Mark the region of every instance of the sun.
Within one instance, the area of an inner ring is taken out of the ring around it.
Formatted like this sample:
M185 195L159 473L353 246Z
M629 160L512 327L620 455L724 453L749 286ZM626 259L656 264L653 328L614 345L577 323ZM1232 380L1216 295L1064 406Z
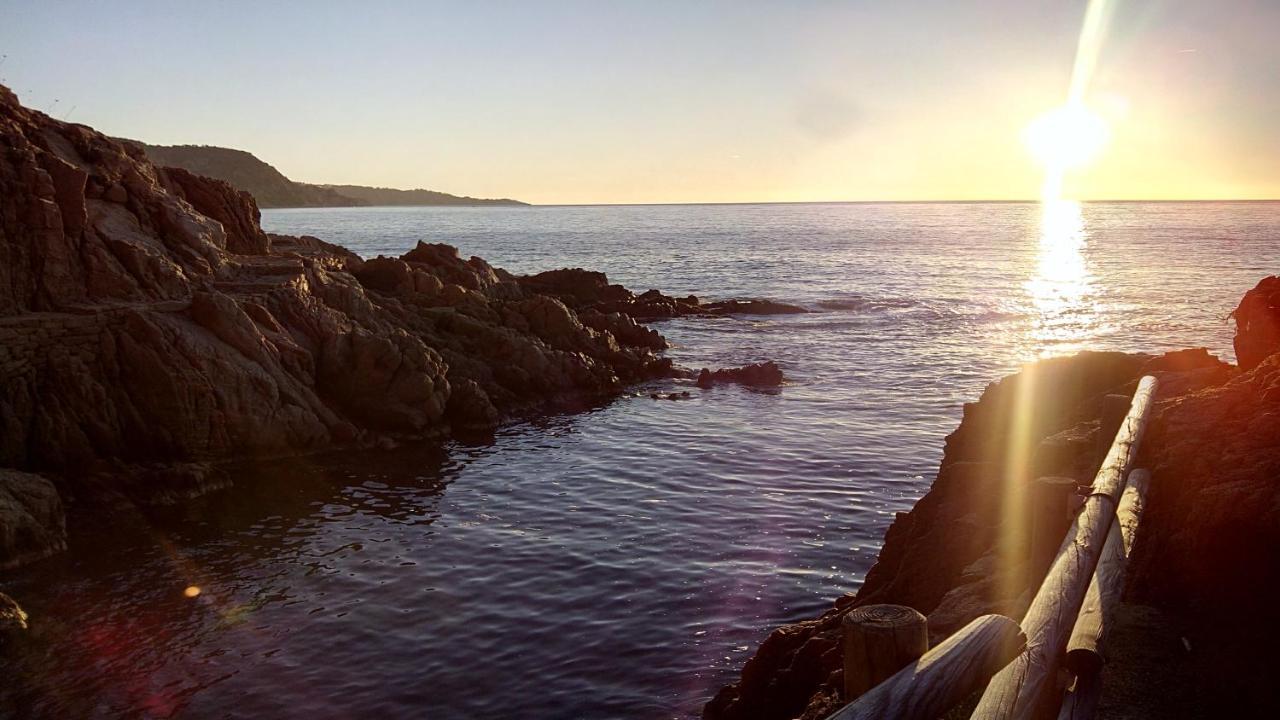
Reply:
M1031 122L1023 132L1023 141L1034 157L1051 173L1084 167L1094 161L1106 146L1110 138L1110 130L1105 120L1082 104L1074 103L1055 108L1041 115Z

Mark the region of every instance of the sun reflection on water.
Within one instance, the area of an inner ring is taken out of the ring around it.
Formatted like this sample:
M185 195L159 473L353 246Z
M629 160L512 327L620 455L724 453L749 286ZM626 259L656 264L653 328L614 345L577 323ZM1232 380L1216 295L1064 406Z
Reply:
M1033 317L1029 345L1039 358L1082 350L1098 331L1098 315L1093 284L1094 279L1085 255L1088 239L1082 208L1078 201L1058 199L1042 203L1039 250L1035 272L1024 285L1030 298Z

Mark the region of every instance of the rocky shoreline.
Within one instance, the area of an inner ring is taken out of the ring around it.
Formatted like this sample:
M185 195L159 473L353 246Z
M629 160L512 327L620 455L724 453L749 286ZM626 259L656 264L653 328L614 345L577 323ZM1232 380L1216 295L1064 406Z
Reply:
M365 259L317 238L265 234L254 198L224 182L149 163L142 148L22 107L13 92L0 88L0 369L0 570L38 559L65 548L64 506L126 500L141 505L172 503L230 483L226 461L286 456L347 448L385 448L461 432L483 432L535 413L586 407L645 380L693 375L660 355L667 341L642 321L689 315L804 311L765 301L717 303L630 291L593 272L565 269L520 278L447 245L421 243L400 257Z
M1120 629L1143 668L1118 667L1108 679L1099 717L1265 717L1280 707L1272 682L1280 667L1269 648L1280 638L1280 623L1270 608L1280 587L1280 389L1280 278L1268 277L1246 295L1234 313L1238 367L1224 363L1201 349L1150 355L1090 352L1034 363L988 387L978 402L965 405L962 424L948 437L936 481L910 512L899 513L887 532L878 559L857 591L840 598L820 617L774 629L746 663L737 682L721 689L702 711L706 720L820 720L841 706L840 619L853 608L878 602L911 606L928 616L931 643L936 643L981 614L998 613L1020 619L1034 593L1036 569L1025 566L1025 553L1002 553L1002 541L1030 527L1027 485L1040 476L1070 477L1084 491L1106 452L1099 430L1104 395L1133 392L1139 378L1150 373L1160 380L1157 403L1139 464L1153 471L1149 501L1130 566L1123 617L1157 617Z
M66 549L66 508L174 503L231 482L225 463L353 448L384 448L466 432L482 432L543 411L580 408L617 396L633 384L659 378L775 385L783 379L773 363L698 373L672 366L663 335L643 323L677 317L807 312L804 308L763 300L705 301L626 289L597 272L568 268L519 277L446 245L422 243L399 257L366 259L317 238L265 234L253 198L223 182L149 163L141 148L24 108L7 88L0 88L0 421L0 570L15 567ZM1267 278L1244 298L1235 314L1237 367L1195 349L1155 356L1101 352L1043 361L990 386L949 438L937 480L911 512L898 514L862 587L816 619L776 629L745 665L740 681L721 690L703 711L706 719L824 717L840 703L839 620L854 606L886 602L909 605L927 614L936 641L983 612L1020 616L1030 598L1032 569L1002 560L996 543L1012 517L1025 521L1029 508L1008 506L1008 486L1051 474L1088 484L1100 458L1099 418L1103 395L1129 391L1144 373L1160 377L1160 394L1142 463L1153 471L1150 504L1134 555L1127 597L1166 616L1195 650L1199 702L1248 711L1277 704L1268 682L1276 667L1265 651L1280 631L1269 609L1280 577L1280 278ZM1018 422L1018 407L1036 407L1032 421Z

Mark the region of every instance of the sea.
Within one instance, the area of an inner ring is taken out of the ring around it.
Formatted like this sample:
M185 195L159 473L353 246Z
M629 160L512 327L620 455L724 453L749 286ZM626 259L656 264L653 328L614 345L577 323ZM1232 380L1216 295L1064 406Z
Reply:
M698 370L775 360L788 378L778 390L723 386L703 391L684 381L661 381L581 413L550 416L501 428L492 439L258 464L238 470L235 488L161 514L114 507L109 523L75 522L68 553L0 576L0 589L18 598L32 617L32 636L0 662L0 711L31 718L690 718L741 666L772 628L817 615L840 595L857 590L892 519L928 491L946 436L987 384L1031 361L1088 349L1157 352L1195 346L1233 360L1231 312L1245 291L1280 267L1280 203L1060 203L904 203L292 209L263 211L262 225L271 232L314 235L367 256L402 254L420 241L448 243L517 274L571 266L593 269L630 288L711 299L766 298L809 307L808 315L680 318L657 323L677 364ZM651 399L650 393L687 391L688 400Z

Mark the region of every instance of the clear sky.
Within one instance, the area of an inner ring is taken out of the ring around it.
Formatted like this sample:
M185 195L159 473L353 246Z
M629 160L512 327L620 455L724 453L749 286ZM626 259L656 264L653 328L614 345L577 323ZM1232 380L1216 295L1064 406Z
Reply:
M1065 101L1086 0L697 2L548 1L498 2L289 2L0 0L0 77L29 105L115 134L161 144L208 144L247 149L296 180L437 189L460 194L513 197L537 203L690 202L1035 198L1042 175L1020 138L1030 120ZM1069 193L1080 198L1280 198L1280 0L1114 0L1086 101L1110 123L1110 143L1097 161L1068 179Z

